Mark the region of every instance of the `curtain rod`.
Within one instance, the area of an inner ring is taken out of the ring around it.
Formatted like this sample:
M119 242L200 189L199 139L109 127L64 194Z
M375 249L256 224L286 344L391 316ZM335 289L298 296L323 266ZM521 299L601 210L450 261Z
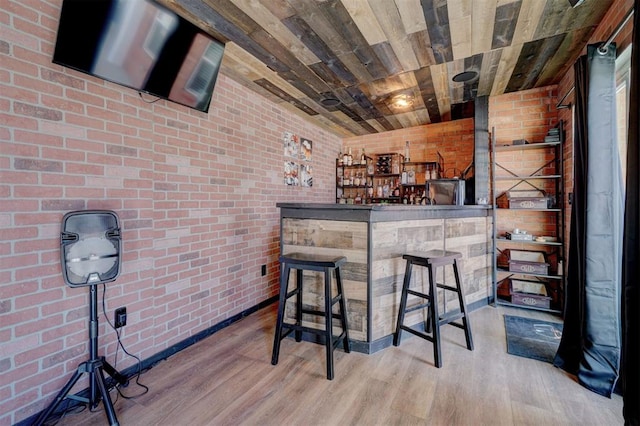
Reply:
M634 13L634 7L631 7L622 22L618 25L613 33L609 37L603 45L598 48L600 53L606 53L608 47L614 40L628 22Z
M598 49L601 53L605 53L608 47L615 39L634 14L634 7L631 7L622 22L617 26L615 30L603 44ZM570 107L571 103L563 105L564 100L574 91L575 87L576 86L572 86L556 105L556 109L565 109Z
M576 86L572 86L567 92L561 99L556 106L556 109L565 109L570 107L571 105L571 103L564 105L562 104L567 97L574 91L575 87Z

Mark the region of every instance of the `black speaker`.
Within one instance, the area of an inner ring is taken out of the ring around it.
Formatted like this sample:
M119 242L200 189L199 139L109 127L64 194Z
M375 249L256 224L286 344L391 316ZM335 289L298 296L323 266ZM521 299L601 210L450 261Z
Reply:
M65 282L71 287L78 287L115 281L120 272L121 235L117 216L115 212L106 210L71 211L65 215L62 222L61 239L61 257L62 269Z

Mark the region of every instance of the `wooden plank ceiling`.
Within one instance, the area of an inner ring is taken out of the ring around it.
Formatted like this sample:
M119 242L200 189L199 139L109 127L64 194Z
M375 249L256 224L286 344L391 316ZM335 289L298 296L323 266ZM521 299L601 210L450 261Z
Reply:
M221 72L233 79L340 136L362 135L473 116L474 97L496 95L555 84L569 69L614 0L586 0L574 9L567 0L157 0L226 44ZM468 82L454 82L451 77L464 71L475 71L479 76ZM336 106L326 100L339 100ZM403 107L397 100L406 101Z

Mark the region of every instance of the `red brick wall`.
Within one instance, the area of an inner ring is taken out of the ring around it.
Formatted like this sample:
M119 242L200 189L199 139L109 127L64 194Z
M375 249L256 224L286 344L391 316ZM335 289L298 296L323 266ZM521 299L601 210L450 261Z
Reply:
M62 215L76 209L113 209L120 217L123 239L122 274L115 282L106 285L107 316L112 321L115 308L127 306L128 325L122 329L123 343L130 352L145 359L276 294L278 273L279 215L276 202L335 202L334 158L341 145L340 138L305 121L272 102L244 88L226 76L220 74L208 115L162 100L150 104L152 98L51 63L61 1L8 0L0 12L0 424L14 424L44 408L88 354L88 288L71 288L65 285L61 274L59 241ZM291 131L313 141L314 187L286 187L283 182L283 131ZM100 307L100 351L113 365L116 349L115 334L108 329ZM119 357L118 369L132 365L133 359ZM268 276L261 277L261 264L268 265ZM84 378L77 386L77 391L87 386Z
M363 146L367 154L384 153L400 153L404 155L406 141L410 141L410 161L437 161L437 151L444 157L444 168L446 177L454 177L454 170L463 171L473 160L474 128L474 119L465 119L398 130L372 135L344 138L344 147L351 147L354 155L358 154L358 159Z
M558 123L556 86L546 87L491 97L489 101L489 126L497 145L511 145L513 140L524 139L532 143L542 142L549 129ZM499 236L518 227L534 235L556 236L553 217L548 213L505 211L499 211L496 230ZM553 158L551 150L524 150L500 152L495 156L499 165L519 175L530 175ZM517 182L509 181L496 181L496 193L501 194ZM533 182L549 193L553 193L552 181L544 182ZM507 176L508 172L496 167L496 176ZM517 190L534 189L526 185L518 185ZM546 174L553 173L551 168Z

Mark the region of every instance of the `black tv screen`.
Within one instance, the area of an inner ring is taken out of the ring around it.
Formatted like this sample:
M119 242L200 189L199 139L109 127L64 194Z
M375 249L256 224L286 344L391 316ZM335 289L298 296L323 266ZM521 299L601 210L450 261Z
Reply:
M151 95L178 103L204 112L208 111L224 50L224 44L206 34L197 27L173 12L150 0L64 0L62 8L54 53L53 62Z

